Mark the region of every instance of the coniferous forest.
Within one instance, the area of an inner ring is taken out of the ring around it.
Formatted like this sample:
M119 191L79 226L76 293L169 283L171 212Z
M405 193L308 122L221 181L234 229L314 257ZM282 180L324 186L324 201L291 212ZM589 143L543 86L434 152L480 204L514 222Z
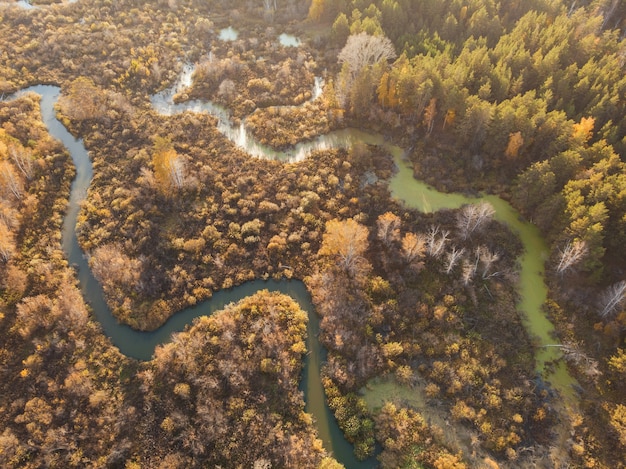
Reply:
M625 468L626 462L626 3L619 0L294 0L33 0L29 2L0 1L0 467L223 468ZM141 358L126 352L101 316L149 335L165 329L183 313L238 291L255 280L269 286L197 316ZM324 354L317 375L332 424L344 436L325 437L324 405L313 405L308 359L319 346ZM87 172L72 151L55 136L54 125L70 132L88 152ZM270 290L273 284L303 286L308 293L300 297ZM334 449L336 440L346 438L350 455ZM98 287L87 287L85 277L93 275ZM435 197L412 190L428 186Z

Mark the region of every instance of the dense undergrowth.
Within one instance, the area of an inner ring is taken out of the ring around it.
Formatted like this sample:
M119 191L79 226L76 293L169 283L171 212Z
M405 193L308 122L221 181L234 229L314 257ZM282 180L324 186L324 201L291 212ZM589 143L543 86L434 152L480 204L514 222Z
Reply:
M504 466L565 462L582 467L623 467L626 427L623 281L626 171L624 164L624 10L617 2L584 2L576 9L557 1L517 2L279 1L276 10L252 2L104 1L22 8L0 7L0 93L39 83L59 84L64 92L58 108L65 125L84 141L94 165L94 178L78 223L79 240L117 318L139 329L154 329L177 311L252 278L306 278L322 320L321 340L330 352L323 379L330 405L360 457L371 453L375 438L381 445L383 466L464 467L485 463L471 451L478 448ZM303 317L289 300L263 293L197 324L158 351L154 361L140 366L113 349L91 318L60 248L60 228L72 173L69 156L45 134L35 96L0 104L2 308L0 315L2 394L0 425L0 462L9 466L228 467L333 467L316 438L295 383L299 374ZM248 157L216 130L214 117L191 112L164 118L150 109L149 96L171 85L184 63L198 64L192 86L176 99L212 99L228 108L236 122L242 118L259 141L281 149L348 124L377 130L406 147L418 176L445 190L486 190L504 195L543 231L552 249L546 266L551 299L547 305L581 384L580 409L564 417L541 381L535 380L532 345L515 310L516 259L522 247L509 230L485 216L486 227L468 234L464 210L427 215L405 210L390 198L386 183L393 170L391 159L380 148L363 146L314 153L302 162L287 164ZM441 430L397 402L372 415L356 393L371 377L389 374L408 387L424 379L430 404L444 407L452 425L466 426L473 444L460 454L447 445ZM344 48L349 37L360 35L390 39L395 51L382 61L361 63ZM280 47L276 35L286 27L308 36L300 48ZM554 457L555 424L565 421L570 435ZM239 24L240 38L232 42L217 41L219 28ZM323 96L309 103L315 75L326 78Z

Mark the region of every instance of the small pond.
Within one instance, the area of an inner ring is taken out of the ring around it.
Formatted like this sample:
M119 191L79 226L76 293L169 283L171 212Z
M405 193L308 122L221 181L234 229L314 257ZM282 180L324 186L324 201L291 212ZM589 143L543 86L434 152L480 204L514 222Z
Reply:
M299 47L301 44L301 40L295 36L289 34L283 33L279 35L279 40L280 44L286 47Z
M233 41L237 39L239 34L240 33L231 26L230 26L219 31L219 39L223 41Z

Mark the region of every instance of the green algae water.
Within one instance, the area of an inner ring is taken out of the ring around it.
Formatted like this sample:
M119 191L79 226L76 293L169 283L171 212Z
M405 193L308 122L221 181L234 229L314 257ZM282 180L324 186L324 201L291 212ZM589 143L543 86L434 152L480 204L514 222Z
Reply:
M389 184L392 196L402 201L405 205L427 213L443 209L456 209L465 204L486 201L490 203L495 210L494 218L507 225L513 232L517 234L522 242L524 250L518 261L520 266L518 286L519 300L517 307L525 327L537 348L535 353L536 370L564 396L573 398L573 386L577 383L570 374L562 360L558 360L561 356L557 348L548 346L558 344L558 340L554 335L554 326L547 317L543 309L547 296L547 288L544 281L544 267L549 251L537 227L522 219L521 215L506 201L494 195L485 195L473 198L457 193L443 193L414 178L412 166L405 160L401 149L395 147L391 149L398 171ZM554 366L546 364L557 361Z
M77 173L71 187L70 200L63 227L62 245L70 263L75 266L83 294L108 338L127 356L140 360L151 360L155 347L170 340L172 333L181 331L197 317L211 314L229 304L262 289L279 292L292 296L308 314L307 339L307 353L300 388L304 393L307 411L314 416L319 435L328 451L347 468L369 468L378 465L373 457L363 462L354 457L352 446L346 441L326 403L320 373L321 367L326 358L326 352L317 339L319 331L319 320L303 283L298 281L253 281L227 291L216 292L211 299L175 314L159 329L149 332L139 332L117 322L106 305L101 287L92 274L78 243L75 230L77 215L92 178L93 170L88 154L81 140L75 139L55 117L53 108L60 91L56 86L35 86L21 92L33 91L41 95L42 117L50 133L64 144L72 156ZM310 151L327 148L348 147L358 142L381 146L393 155L398 170L390 182L390 189L393 196L407 205L424 212L458 208L465 204L486 200L494 206L496 219L508 225L522 240L524 252L520 259L519 303L518 307L525 326L537 345L536 359L538 372L546 374L546 379L565 396L572 397L572 386L575 382L560 361L557 367L546 367L546 363L559 358L558 350L545 346L557 343L553 335L554 328L541 309L548 292L543 280L544 266L548 250L537 228L521 219L518 213L505 201L495 196L473 198L458 194L441 193L414 178L412 169L403 158L405 152L399 147L386 143L382 136L354 129L343 129L317 138L312 145L299 149L295 155L280 155L279 159L294 161L301 159ZM173 112L193 111L210 113L210 109L198 109L196 102L193 109L180 106ZM255 156L274 158L274 152L261 149ZM256 142L243 143L260 147Z

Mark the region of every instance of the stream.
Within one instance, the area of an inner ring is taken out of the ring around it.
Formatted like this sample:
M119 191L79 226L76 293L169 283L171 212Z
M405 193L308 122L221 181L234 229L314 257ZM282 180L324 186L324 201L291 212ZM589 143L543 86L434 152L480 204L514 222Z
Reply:
M374 457L362 462L354 457L352 445L346 441L326 403L320 376L321 366L326 357L326 352L317 339L319 328L319 321L306 288L301 281L251 281L227 291L218 291L210 299L175 314L159 329L149 332L139 332L117 322L106 305L102 288L91 272L86 259L78 243L75 227L81 203L85 197L93 175L92 163L81 139L75 139L55 116L54 107L61 89L47 84L27 88L5 99L9 100L31 91L41 95L42 118L50 134L62 142L70 153L76 168L76 177L72 183L69 204L63 225L62 245L70 264L75 267L83 295L91 307L104 332L124 355L140 360L150 360L156 346L169 341L172 333L181 331L197 317L210 314L261 289L280 292L293 297L308 314L307 350L300 388L304 393L307 411L315 417L318 432L326 450L348 469L377 467ZM528 331L539 347L536 355L538 372L547 374L546 362L559 358L559 352L553 348L541 346L556 343L552 335L553 327L540 308L546 298L547 290L543 280L543 267L548 250L536 227L521 220L520 215L506 202L494 196L471 198L456 194L443 194L414 179L412 169L404 159L404 150L384 141L382 136L355 129L344 129L321 136L310 142L302 143L287 152L277 152L254 141L243 125L233 126L226 110L209 102L195 101L173 104L173 96L189 83L193 69L186 66L176 86L152 97L151 101L156 111L168 115L186 111L207 112L217 117L219 130L229 139L253 156L288 161L298 161L314 150L337 147L346 148L357 142L380 145L393 155L398 171L389 183L392 194L407 205L426 212L455 207L487 199L496 209L495 218L509 225L522 239L525 251L520 260L521 269L519 291L521 300L518 307ZM561 363L545 377L564 395L571 397L574 380ZM321 88L321 83L316 80L316 87Z

